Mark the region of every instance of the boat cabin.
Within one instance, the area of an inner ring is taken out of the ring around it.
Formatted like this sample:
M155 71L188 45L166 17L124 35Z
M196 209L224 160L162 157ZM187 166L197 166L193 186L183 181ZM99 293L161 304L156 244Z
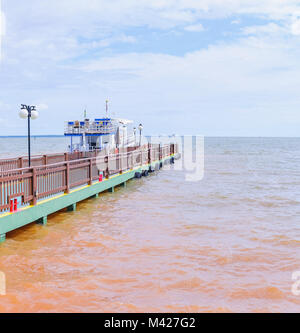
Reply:
M124 148L136 146L136 132L133 127L133 121L124 119L98 118L93 120L87 119L83 121L75 120L77 121L69 121L65 123L65 128L64 135L70 138L70 152L79 151L88 151L109 149L109 150L117 148Z

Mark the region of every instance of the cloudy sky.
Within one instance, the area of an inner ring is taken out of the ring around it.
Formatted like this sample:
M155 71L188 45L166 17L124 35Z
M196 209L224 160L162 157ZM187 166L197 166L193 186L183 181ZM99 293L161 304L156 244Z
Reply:
M41 0L2 0L1 12L0 113L0 135L19 135L27 133L25 122L16 118L20 103L37 104L41 115L33 124L35 134L63 134L63 121L83 118L83 110L87 108L89 118L103 116L105 108L105 100L109 97L111 113L122 118L130 118L143 123L147 134L177 133L182 134L201 134L212 136L299 136L300 122L300 0Z

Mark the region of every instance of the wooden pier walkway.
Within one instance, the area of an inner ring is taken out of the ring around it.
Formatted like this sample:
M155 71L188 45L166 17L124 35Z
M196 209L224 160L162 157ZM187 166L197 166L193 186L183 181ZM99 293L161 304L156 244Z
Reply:
M100 193L107 190L114 191L114 187L125 183L130 179L147 175L149 171L157 170L165 163L172 162L178 154L178 148L176 144L161 145L149 144L149 145L129 151L112 155L104 155L104 153L89 152L69 153L33 157L31 168L23 166L29 163L27 158L19 158L8 160L0 160L0 198L0 242L5 241L7 233L30 223L35 222L45 225L49 215L62 209L75 210L77 203L90 197L96 196Z

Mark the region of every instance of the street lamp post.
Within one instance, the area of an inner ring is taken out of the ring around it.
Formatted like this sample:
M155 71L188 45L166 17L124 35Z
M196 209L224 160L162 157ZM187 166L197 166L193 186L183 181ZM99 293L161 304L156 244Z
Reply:
M127 126L123 125L123 153L125 150L125 137L126 127Z
M134 145L136 146L137 144L136 135L136 131L137 131L136 127L133 128L134 136L134 143L135 141Z
M138 128L139 128L140 135L139 146L141 146L142 134L143 126L141 123Z
M27 118L28 124L28 162L29 168L31 165L31 135L30 120L33 119L33 120L37 119L39 115L37 111L35 106L31 106L22 104L21 106L21 110L19 114L20 118L25 119Z

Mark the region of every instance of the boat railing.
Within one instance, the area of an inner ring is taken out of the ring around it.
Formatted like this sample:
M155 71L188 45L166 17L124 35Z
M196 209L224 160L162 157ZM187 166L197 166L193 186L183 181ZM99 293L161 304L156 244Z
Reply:
M85 156L80 153L79 155L67 153L62 155L68 160L56 162L50 164L28 167L24 167L0 172L0 213L4 213L10 210L11 201L17 198L20 202L20 208L29 205L36 205L38 201L63 193L69 193L78 186L91 185L96 181L101 181L103 177L107 179L116 174L121 174L134 168L156 162L171 155L176 149L174 144L165 145L149 144L134 150L122 152L122 151L117 154L106 154L103 152L96 154L96 152L84 152ZM62 154L53 155L53 161L60 158ZM47 156L47 161L50 161L51 156ZM76 160L75 157L81 157Z
M72 135L93 134L97 134L101 135L108 134L112 134L116 132L117 128L115 124L113 123L109 123L105 125L102 124L98 122L65 122L65 129L64 133L67 135Z

